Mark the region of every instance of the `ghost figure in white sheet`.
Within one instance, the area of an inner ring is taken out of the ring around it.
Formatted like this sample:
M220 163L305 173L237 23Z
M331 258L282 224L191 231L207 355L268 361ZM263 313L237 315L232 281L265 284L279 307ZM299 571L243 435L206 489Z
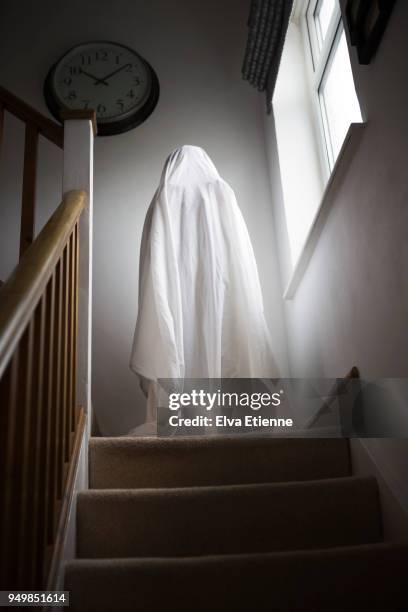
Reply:
M270 338L264 315L262 295L254 253L246 226L232 189L220 176L211 160L202 148L186 145L171 153L165 164L160 183L148 210L144 226L140 253L139 306L130 364L131 369L140 376L144 390L160 378L174 379L195 378L276 378L278 373L271 347ZM154 419L154 399L150 398L149 419Z

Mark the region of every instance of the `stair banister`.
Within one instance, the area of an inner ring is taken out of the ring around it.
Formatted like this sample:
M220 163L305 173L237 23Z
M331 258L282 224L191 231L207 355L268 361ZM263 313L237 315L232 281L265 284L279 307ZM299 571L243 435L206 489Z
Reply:
M95 114L91 111L78 111L66 116L64 129L43 117L23 103L0 88L0 110L10 110L24 121L32 110L31 130L64 144L63 199L49 221L25 252L15 270L0 290L0 479L2 486L0 505L0 589L56 589L66 548L74 489L86 486L86 445L91 403L90 388L91 358L92 175ZM78 475L82 467L83 478L80 483Z
M66 194L58 208L24 256L0 291L0 477L2 492L0 503L0 590L44 588L63 519L61 509L67 496L68 475L75 459L73 452L78 436L82 437L84 414L76 399L74 387L78 320L76 314L78 279L79 220L88 196L85 191L74 191Z

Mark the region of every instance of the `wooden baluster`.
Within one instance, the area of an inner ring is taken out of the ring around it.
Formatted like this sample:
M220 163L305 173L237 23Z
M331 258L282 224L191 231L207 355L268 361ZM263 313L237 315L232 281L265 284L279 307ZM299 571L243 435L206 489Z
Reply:
M9 364L0 380L0 485L2 492L6 482L6 475L5 471L6 465L6 454L7 442L6 433L8 428L10 400L11 368ZM3 567L4 552L3 549L5 544L4 519L4 500L2 494L0 505L0 589L3 589L5 585L5 567Z
M19 424L19 388L20 378L19 374L20 368L20 352L18 346L12 358L10 369L10 376L8 410L7 428L4 434L5 444L4 486L2 500L3 511L2 516L2 537L1 547L2 557L1 562L3 583L0 587L11 589L17 587L16 574L17 559L15 538L18 533L15 526L19 508L19 503L15 509L15 502L18 498L20 479L20 472L16 463L18 440L20 435Z
M0 550L1 548L0 572L2 580L1 588L16 589L22 586L20 567L21 556L19 548L21 541L21 526L24 515L23 511L25 488L23 491L24 453L27 421L26 404L26 383L28 367L28 332L25 332L12 357L10 371L6 378L6 382L9 375L7 395L2 408L7 410L6 429L3 433L4 439L4 447L3 451L4 463L3 471L4 475L4 483L2 487L2 518Z
M69 460L69 437L70 435L68 401L68 368L69 364L68 343L69 298L70 257L70 246L68 241L63 253L64 261L63 294L63 337L62 374L63 378L62 419L63 423L62 434L63 438L62 443L62 454L63 476L63 481L65 481L67 470L66 462Z
M31 564L30 571L33 587L39 589L42 585L42 573L44 548L40 536L42 532L43 516L43 508L40 508L44 478L45 464L44 458L46 441L45 436L45 408L44 401L46 397L45 376L45 330L47 310L46 291L35 311L34 328L34 344L36 360L36 367L33 376L33 414L31 435L33 439L33 475L32 479L33 487L33 506L31 522L31 528L32 548L29 560Z
M55 280L55 315L53 359L53 379L52 428L52 432L51 436L53 445L51 462L52 470L50 488L50 495L52 494L54 498L54 514L50 516L49 525L49 543L52 544L54 538L58 508L57 501L61 494L62 488L62 467L60 463L61 454L60 449L61 444L60 425L61 393L61 367L62 345L62 298L63 258L61 257L56 267Z
M50 303L49 338L49 355L48 368L49 374L47 406L48 404L48 426L47 457L48 467L47 472L48 486L45 487L44 493L46 496L46 523L47 527L46 534L46 544L52 545L56 524L56 506L58 482L57 470L58 448L57 438L58 434L58 400L60 384L59 371L59 357L60 353L59 346L60 338L59 334L60 318L60 306L61 302L60 295L60 275L61 273L59 261L51 279L51 283L49 299Z
M16 425L16 400L18 372L18 351L4 373L0 383L0 471L1 477L0 479L2 491L0 510L0 589L5 589L10 587L10 562L8 554L9 550L8 548L10 532L12 490L11 492L12 482L10 479L13 473L13 463Z
M27 575L27 566L29 554L28 546L29 540L29 527L31 523L32 501L32 480L31 476L32 458L32 430L33 391L32 387L33 371L35 366L34 349L34 319L32 318L24 335L21 350L21 358L24 362L24 373L21 377L21 388L18 426L19 426L18 438L21 448L17 462L21 467L21 481L18 495L20 507L20 518L18 526L18 535L16 539L18 554L18 584L27 588L32 587Z
M41 378L43 366L43 341L42 337L43 317L43 298L34 310L29 326L29 370L27 374L27 383L26 400L28 407L28 414L27 455L24 460L24 471L23 475L26 482L27 494L26 503L23 509L24 513L23 522L27 525L23 547L24 551L24 558L21 562L24 574L24 583L31 588L35 588L35 581L36 541L38 529L38 480L41 440L40 436L42 401L42 382Z
M73 332L74 336L73 359L73 408L71 429L74 433L76 431L77 415L77 394L76 390L77 374L77 352L78 320L78 298L79 276L79 223L75 224L74 234L75 238L74 263L74 305L73 303L74 313Z
M66 432L67 430L67 449L66 458L69 462L71 455L73 440L71 429L73 402L73 347L73 330L74 322L73 318L74 314L73 310L74 292L74 281L75 277L74 262L75 251L74 236L74 232L72 232L68 241L69 253L69 268L68 291L68 363L67 367L68 377L67 410Z
M73 443L72 426L75 403L74 376L74 369L75 361L74 356L75 342L74 338L75 330L75 275L76 271L75 268L76 246L75 228L70 237L70 273L69 296L69 394L68 417L68 421L67 428L69 436L69 456L71 456Z
M52 462L54 456L55 441L52 437L53 432L53 415L55 408L53 401L55 367L54 362L55 357L54 350L55 315L55 270L46 288L46 290L44 354L44 428L43 433L40 488L41 494L39 505L39 513L42 518L39 531L39 546L44 550L42 567L38 570L45 577L49 560L47 555L48 551L49 537L53 531L53 518L55 514L55 491L52 487L52 471L53 467Z
M35 228L35 207L36 185L36 174L38 150L38 128L32 123L26 123L25 140L24 162L23 185L21 219L20 250L20 258L33 241Z

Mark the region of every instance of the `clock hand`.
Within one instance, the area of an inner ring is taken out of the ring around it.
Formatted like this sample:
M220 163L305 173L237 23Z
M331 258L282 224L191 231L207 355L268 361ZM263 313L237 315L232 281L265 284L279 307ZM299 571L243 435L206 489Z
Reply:
M103 83L107 84L105 81L118 73L124 69L132 65L130 64L129 63L122 66L109 74L100 79L99 78L95 84Z
M104 78L101 79L89 73L81 68L80 70L81 74L83 74L93 79L94 79L95 83L94 84L96 85L101 83L107 86L108 86L108 82L107 84Z

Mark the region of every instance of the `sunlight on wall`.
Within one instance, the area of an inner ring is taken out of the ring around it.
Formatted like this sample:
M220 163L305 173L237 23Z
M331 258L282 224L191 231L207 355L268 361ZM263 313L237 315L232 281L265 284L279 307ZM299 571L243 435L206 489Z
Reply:
M296 263L323 192L323 181L320 168L315 136L313 131L312 112L309 100L303 54L303 48L300 29L296 24L291 23L288 30L273 100L273 110L274 114L285 211L289 237L292 266Z

